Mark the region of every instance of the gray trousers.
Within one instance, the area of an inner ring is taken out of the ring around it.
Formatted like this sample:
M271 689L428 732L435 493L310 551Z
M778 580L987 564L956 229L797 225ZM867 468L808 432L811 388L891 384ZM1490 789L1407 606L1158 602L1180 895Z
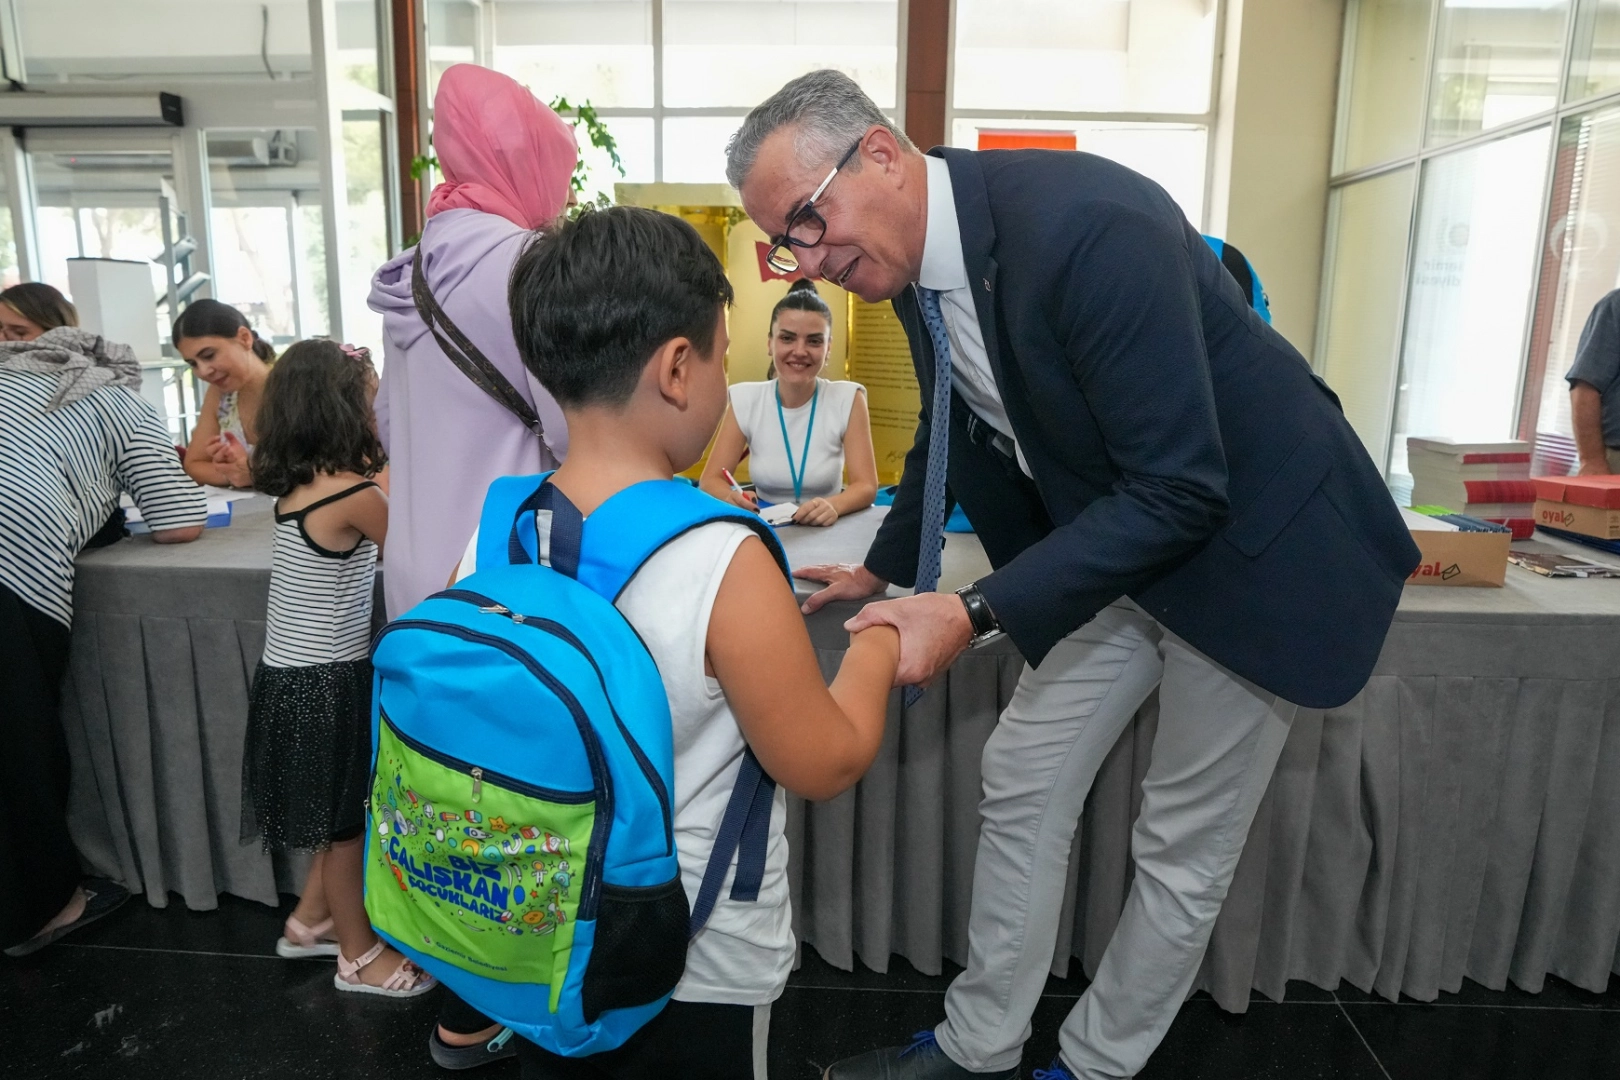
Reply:
M1082 1080L1133 1077L1159 1045L1196 977L1251 824L1286 739L1296 708L1218 665L1122 598L1058 644L1037 668L1026 669L983 754L983 819L974 873L968 967L949 988L937 1039L949 1058L975 1072L1015 1068L1053 957L1070 850L1084 800L1106 755L1155 685L1160 688L1160 718L1131 844L1136 873L1124 910L1091 984L1059 1032L1063 1062Z

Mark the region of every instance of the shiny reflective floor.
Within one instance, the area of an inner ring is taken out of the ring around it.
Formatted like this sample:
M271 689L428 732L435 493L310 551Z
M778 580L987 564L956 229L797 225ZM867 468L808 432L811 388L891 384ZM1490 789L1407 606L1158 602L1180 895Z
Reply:
M332 963L279 960L273 950L283 912L224 896L217 912L189 913L176 901L161 911L136 898L104 921L25 961L0 960L0 1077L164 1078L383 1078L395 1080L449 1076L429 1062L425 1046L438 995L399 1003L339 994L331 987ZM1344 985L1331 992L1292 982L1284 1004L1257 997L1245 1016L1227 1015L1202 994L1187 1003L1141 1080L1340 1080L1509 1080L1614 1080L1620 1076L1620 982L1616 977L1605 994L1595 995L1551 979L1544 993L1493 992L1471 984L1433 1004L1387 1002ZM899 1042L938 1021L949 976L921 976L897 957L889 974L837 971L806 947L802 965L773 1011L770 1080L813 1080L831 1060L885 1043ZM1053 979L1036 1014L1024 1072L1045 1065L1055 1052L1057 1028L1085 983ZM503 1062L466 1075L517 1080L516 1064Z

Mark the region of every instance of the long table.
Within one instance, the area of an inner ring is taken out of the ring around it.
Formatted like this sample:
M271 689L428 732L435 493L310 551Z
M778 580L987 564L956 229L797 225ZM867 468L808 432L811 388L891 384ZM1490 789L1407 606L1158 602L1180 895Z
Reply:
M1408 587L1374 676L1359 697L1338 710L1301 710L1253 827L1199 981L1225 1009L1245 1011L1252 988L1280 1001L1289 978L1428 1000L1468 979L1538 992L1548 972L1597 991L1620 966L1620 619L1620 581L1547 580L1511 566L1505 589ZM235 522L191 545L161 547L139 538L80 556L71 669L63 711L75 765L70 827L86 863L164 905L173 891L192 909L211 909L222 891L270 903L299 887L302 867L238 842L247 685L262 648L271 526L265 499L238 503ZM896 953L929 974L965 960L982 748L1023 667L1005 639L960 657L943 681L908 709L894 695L882 754L859 787L824 804L789 803L795 929L829 962L885 970ZM1130 834L1157 724L1157 698L1149 698L1100 771L1075 841L1054 972L1094 971L1131 884ZM825 530L781 530L792 564L860 560L885 511L873 508ZM840 625L860 605L840 603L807 619L824 672L835 672L847 639ZM942 588L974 579L988 567L971 535L947 539Z

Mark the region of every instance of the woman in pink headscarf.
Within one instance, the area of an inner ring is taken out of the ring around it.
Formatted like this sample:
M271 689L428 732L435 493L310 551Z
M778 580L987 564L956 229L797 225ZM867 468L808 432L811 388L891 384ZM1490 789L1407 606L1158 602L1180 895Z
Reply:
M387 613L394 618L446 584L474 528L487 486L495 477L553 469L566 451L567 435L561 410L522 364L514 343L507 301L509 271L531 231L554 222L569 204L577 151L572 128L517 81L489 69L465 64L450 67L441 78L435 101L434 144L444 181L432 191L420 243L384 265L375 276L368 306L384 316L384 372L375 405L380 434L391 461L389 544L384 577ZM511 390L504 404L464 373L440 345L457 337L438 324L438 337L424 320L413 297L413 265L419 265L429 291L444 315L498 371ZM530 421L518 417L526 405Z

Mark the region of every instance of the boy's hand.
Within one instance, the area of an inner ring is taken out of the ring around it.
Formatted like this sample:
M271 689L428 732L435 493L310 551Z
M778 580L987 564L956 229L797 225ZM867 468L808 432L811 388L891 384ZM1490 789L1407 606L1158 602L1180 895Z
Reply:
M973 626L961 598L952 593L931 592L869 604L844 625L852 634L881 624L894 627L900 634L900 660L894 681L897 686L928 685L968 647L973 637Z
M804 614L811 614L830 602L838 600L858 600L879 594L886 590L888 583L870 572L861 564L817 564L793 570L793 576L799 579L823 582L828 586L811 595L800 608Z

